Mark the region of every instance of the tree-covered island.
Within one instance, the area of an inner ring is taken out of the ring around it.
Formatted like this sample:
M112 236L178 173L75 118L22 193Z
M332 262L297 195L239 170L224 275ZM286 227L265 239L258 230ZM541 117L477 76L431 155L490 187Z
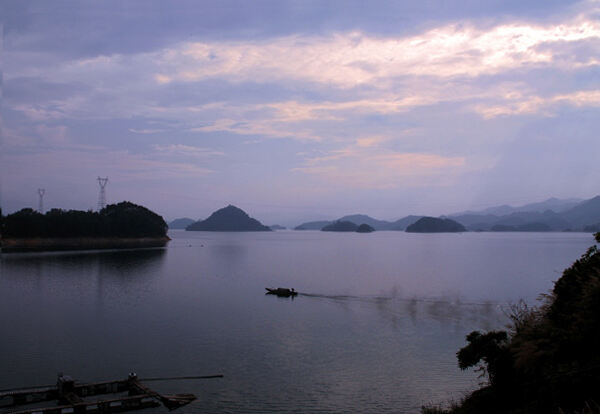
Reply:
M126 201L108 206L98 212L88 211L54 209L42 214L30 208L26 208L2 218L1 243L3 252L24 251L69 250L157 247L164 247L170 239L167 235L167 224L161 216L142 206Z
M203 231L226 232L244 232L267 231L272 231L270 227L264 225L259 221L251 217L244 210L232 205L231 204L214 212L205 220L201 220L187 226L185 231Z
M453 232L463 232L467 231L463 225L451 219L430 217L422 217L414 223L410 225L406 228L406 232L419 233L430 233Z

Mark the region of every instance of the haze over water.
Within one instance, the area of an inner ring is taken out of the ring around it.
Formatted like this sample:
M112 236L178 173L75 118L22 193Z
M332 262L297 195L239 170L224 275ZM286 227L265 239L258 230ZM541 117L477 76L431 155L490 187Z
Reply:
M548 291L564 269L594 243L590 233L503 233L413 234L398 232L378 232L365 235L315 232L225 233L170 231L172 240L166 250L156 250L29 254L2 254L0 261L0 325L3 331L0 343L1 388L54 383L57 372L65 372L82 381L117 379L134 370L141 378L148 377L224 373L224 379L151 384L159 391L196 393L200 400L180 410L184 413L313 412L415 412L423 404L445 402L477 387L477 374L458 370L455 354L470 331L500 328L506 321L502 307L521 298L532 304L537 296ZM302 293L293 300L264 295L264 287L293 287Z

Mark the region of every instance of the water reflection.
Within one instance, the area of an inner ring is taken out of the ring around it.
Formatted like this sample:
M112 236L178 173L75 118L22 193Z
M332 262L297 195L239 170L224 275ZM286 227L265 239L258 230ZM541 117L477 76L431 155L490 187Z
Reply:
M144 271L162 267L165 256L166 249L137 249L135 250L117 250L78 252L40 253L29 253L0 254L0 276L8 278L21 278L29 276L36 276L47 274L53 277L69 277L73 275L91 274L110 277L140 275L144 275Z
M363 296L341 295L325 295L310 293L300 293L299 296L316 299L326 299L346 309L352 304L372 305L381 318L391 322L394 327L398 327L399 321L408 318L414 326L425 318L447 325L454 324L458 328L463 326L476 324L487 329L496 328L506 323L507 319L503 307L507 304L498 302L487 301L479 302L465 302L455 297L421 298L417 297L405 298L394 296Z

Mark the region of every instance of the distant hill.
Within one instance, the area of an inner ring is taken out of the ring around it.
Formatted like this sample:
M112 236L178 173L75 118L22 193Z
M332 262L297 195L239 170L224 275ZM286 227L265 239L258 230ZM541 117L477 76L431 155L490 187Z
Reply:
M424 216L420 216L410 215L396 221L391 224L390 230L404 231L408 226L416 222Z
M561 213L561 216L569 222L574 229L578 229L583 228L588 225L592 225L600 222L600 195L585 201L572 208Z
M573 198L567 199L550 198L544 201L524 205L516 207L505 205L494 207L479 211L469 211L440 217L443 219L448 218L459 223L469 231L588 231L600 222L600 196L587 200ZM424 217L413 215L407 216L393 222L376 219L364 214L345 215L336 221L316 221L304 223L296 227L295 230L318 230L337 221L344 221L354 223L355 225L368 224L376 230L391 230L402 231Z
M212 213L206 220L193 223L186 228L187 231L231 231L235 232L242 231L271 231L271 229L250 216L239 208L232 205L230 205Z
M585 226L583 230L586 232L590 232L595 233L600 232L600 222L598 223Z
M179 218L172 221L167 226L171 229L184 229L191 224L195 222L195 220L188 218Z
M286 227L277 224L269 226L271 230L285 230L286 228Z
M299 225L294 228L294 230L320 230L325 226L332 223L331 221L325 221L321 220L323 221L317 221L307 222Z
M370 233L375 231L375 229L369 225L365 223L364 223L360 225L359 225L356 231L358 233Z
M563 218L561 214L548 210L542 213L536 212L523 212L515 213L499 218L496 223L499 224L522 226L533 223L543 223L551 230L561 230L570 227L570 222Z
M359 226L352 222L348 221L336 221L336 222L329 224L325 226L321 229L322 231L337 232L356 232Z
M477 231L481 230L486 231L517 231L549 231L582 230L589 226L600 222L600 196L580 202L573 206L574 199L564 200L550 199L540 203L534 203L520 208L527 209L549 207L553 206L557 211L549 209L542 211L514 211L508 214L501 215L473 213L449 216L454 220L464 225L467 229ZM540 230L546 227L550 230ZM488 208L488 212L494 210Z
M553 197L541 202L537 202L515 207L508 205L504 205L492 207L479 211L468 211L447 215L450 217L469 215L487 215L502 216L522 212L543 212L549 210L558 213L565 211L579 204L585 200L576 198L564 199L559 199Z
M493 226L490 230L494 232L542 232L553 231L547 224L536 222L527 223L520 225L515 226L502 224L498 224Z
M383 230L395 230L404 231L407 226L415 222L423 216L413 216L413 215L402 218L394 222L376 219L364 214L346 215L334 221L316 221L304 223L294 228L296 230L320 230L325 226L336 222L337 221L346 221L351 222L357 225L363 224L367 224L378 231Z
M493 228L499 226L528 228L526 227L535 223L542 224L549 229L546 231L560 231L571 228L572 224L564 218L563 214L556 213L552 211L548 210L542 213L538 212L517 212L502 216L488 215L483 216L473 215L455 216L451 218L462 224L468 229L474 231L498 231ZM517 231L527 231L525 230L514 230Z
M423 217L407 227L405 232L420 233L428 233L451 232L462 232L466 231L465 227L459 223L453 220L445 218Z
M376 230L390 230L394 223L387 221L375 219L367 215L361 214L355 214L353 215L348 215L340 218L338 221L348 221L353 223L357 225L366 224Z

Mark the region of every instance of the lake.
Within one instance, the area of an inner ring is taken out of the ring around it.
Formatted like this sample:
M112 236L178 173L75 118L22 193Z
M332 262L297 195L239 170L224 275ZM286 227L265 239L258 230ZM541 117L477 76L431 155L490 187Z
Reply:
M131 370L143 377L225 374L223 379L154 382L149 384L158 391L196 394L200 399L181 409L179 413L391 413L418 412L421 405L459 399L479 384L477 373L457 369L456 354L469 331L501 328L506 322L505 307L522 299L534 305L539 294L547 292L565 269L594 243L591 233L503 233L413 234L401 232L377 232L369 234L284 231L265 233L223 233L171 231L172 240L167 249L23 254L2 254L0 261L0 389L53 383L59 371L85 382L125 378ZM302 294L292 299L265 295L265 287L293 287ZM144 412L167 412L163 407Z

